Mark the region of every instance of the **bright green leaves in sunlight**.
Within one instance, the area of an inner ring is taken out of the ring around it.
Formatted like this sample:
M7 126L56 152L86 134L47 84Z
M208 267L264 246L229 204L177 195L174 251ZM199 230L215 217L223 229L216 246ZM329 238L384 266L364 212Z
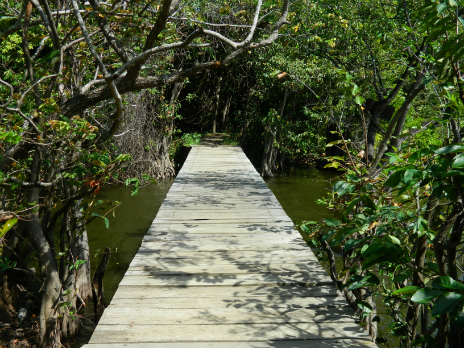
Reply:
M462 308L464 304L464 284L461 283L448 276L440 276L429 283L430 286L422 288L414 286L405 287L395 291L391 295L398 296L403 296L401 295L411 296L411 301L420 304L430 304L431 306L433 317L448 313L452 313L452 317L456 318L461 317Z
M333 187L333 191L339 196L343 196L345 194L350 193L354 190L355 186L351 184L342 181L338 181Z

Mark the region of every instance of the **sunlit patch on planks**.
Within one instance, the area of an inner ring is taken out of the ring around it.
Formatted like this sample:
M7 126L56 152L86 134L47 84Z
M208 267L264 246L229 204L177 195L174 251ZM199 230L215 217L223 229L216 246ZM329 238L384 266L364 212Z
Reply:
M104 313L90 341L86 348L217 348L376 347L364 330L357 325L353 312L294 227L277 200L239 147L219 146L195 146L191 151L124 277L111 303Z

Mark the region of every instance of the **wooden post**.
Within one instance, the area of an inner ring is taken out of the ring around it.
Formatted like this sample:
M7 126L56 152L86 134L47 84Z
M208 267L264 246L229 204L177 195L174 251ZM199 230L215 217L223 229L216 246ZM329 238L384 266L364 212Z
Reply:
M109 249L107 246L100 262L94 274L92 285L92 292L93 296L95 319L95 321L97 324L103 312L106 307L106 303L104 295L103 282L103 278L111 253L110 247Z

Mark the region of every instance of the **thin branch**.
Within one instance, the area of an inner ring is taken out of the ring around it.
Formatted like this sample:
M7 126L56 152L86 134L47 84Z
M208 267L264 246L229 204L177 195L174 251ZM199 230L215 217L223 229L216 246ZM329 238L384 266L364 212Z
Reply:
M53 22L53 26L48 19L48 18L40 4L38 0L30 0L39 13L42 20L42 23L46 28L48 32L52 39L55 49L59 49L60 45L59 41L58 36L54 27L54 23Z
M103 62L98 54L95 49L92 43L88 32L82 17L79 12L79 8L76 0L71 0L74 9L75 15L77 19L83 35L88 46L92 54L96 60L102 72L108 87L115 101L117 110L116 113L109 117L113 121L113 125L112 129L114 128L114 125L119 125L121 115L123 111L123 107L122 98L115 84L114 80L118 75L116 74L110 75L107 70ZM115 131L111 130L110 136L112 136Z
M193 23L198 24L214 27L236 28L250 28L253 26L249 25L244 25L226 24L222 24L205 22L197 20L190 19L186 17L169 17L169 19L179 21L184 21Z
M154 44L162 30L165 28L168 17L171 15L175 8L179 4L180 0L164 0L162 7L154 26L150 32L147 38L144 46L143 51L146 51L152 49Z
M112 136L115 137L120 137L131 131L135 131L135 129L129 129L120 134L114 135Z
M40 53L42 52L45 47L45 42L51 37L49 36L45 36L41 41L38 47L35 52L31 58L32 61L36 61L35 60Z
M22 106L24 99L29 92L43 81L47 79L56 77L59 74L52 74L54 75L50 75L43 77L34 83L23 93L18 101L17 107L19 108Z
M121 59L124 63L128 61L129 57L127 53L124 48L115 36L112 30L105 17L98 16L97 18L99 26L105 37L113 49L116 53ZM89 0L90 4L91 4L93 9L97 12L101 12L101 8L100 4L98 0Z
M11 102L13 98L14 90L13 86L8 83L0 78L0 83L8 88L9 88L10 92L8 99L5 103L0 105L0 108L6 108Z

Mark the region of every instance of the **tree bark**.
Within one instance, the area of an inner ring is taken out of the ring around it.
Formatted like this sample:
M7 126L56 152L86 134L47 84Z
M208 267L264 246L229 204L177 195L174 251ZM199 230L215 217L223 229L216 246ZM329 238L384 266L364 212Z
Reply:
M215 98L215 109L214 113L213 124L212 133L215 134L217 129L217 118L219 110L220 92L221 88L222 74L219 78L217 86L218 86L216 91Z
M95 323L98 323L99 319L107 305L105 300L103 284L103 279L111 254L111 249L106 246L105 251L97 268L94 275L92 285L92 290L94 307L95 319Z
M222 119L221 126L222 132L225 132L226 127L225 127L227 115L228 115L231 102L232 98L232 94L230 93L228 93L228 95L225 106L224 107L222 115Z

